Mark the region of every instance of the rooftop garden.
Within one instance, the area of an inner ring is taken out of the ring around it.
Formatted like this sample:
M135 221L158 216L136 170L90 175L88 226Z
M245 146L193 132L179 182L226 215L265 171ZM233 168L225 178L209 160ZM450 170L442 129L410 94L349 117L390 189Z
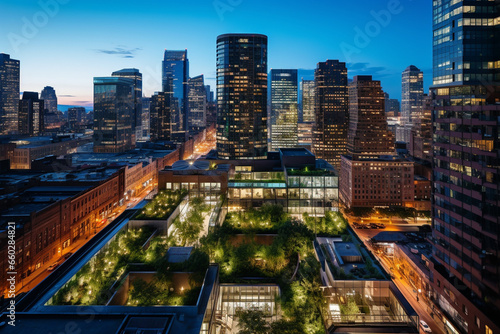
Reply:
M177 207L188 193L187 189L181 189L179 190L162 190L140 211L134 219L141 220L164 220L168 219L171 214Z
M189 202L189 209L185 215L180 215L174 220L173 224L174 228L173 235L170 237L172 245L185 246L195 244L203 231L204 223L207 214L210 210L210 205L206 204L204 198L200 197L191 198Z
M323 169L319 169L312 167L305 167L301 169L292 168L288 169L287 168L287 172L288 176L321 176L326 175L330 173L328 170Z
M154 273L151 282L138 279L131 283L131 288L128 292L128 299L125 305L134 306L161 305L188 305L195 304L200 290L200 286L209 263L206 255L198 250L195 250L186 262L179 264L169 264L165 256L169 246L167 239L163 236L155 236L153 228L144 227L130 230L119 232L115 238L90 261L81 268L73 278L54 295L51 301L51 305L105 305L119 288L130 271L150 271ZM172 278L172 271L182 271L191 273L195 277L194 282L199 282L199 286L193 283L192 287L179 292L174 289Z
M312 217L305 213L303 215L303 220L305 225L318 236L335 236L342 235L346 234L348 223L347 221L340 212L331 211L327 211L324 217Z

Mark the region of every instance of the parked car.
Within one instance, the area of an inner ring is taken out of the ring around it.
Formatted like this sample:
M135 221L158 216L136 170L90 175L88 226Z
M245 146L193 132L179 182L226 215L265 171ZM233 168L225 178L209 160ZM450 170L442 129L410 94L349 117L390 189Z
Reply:
M64 258L65 260L69 258L70 257L72 257L70 256L74 253L70 252L66 254L65 253Z
M48 271L52 271L56 269L59 265L60 264L57 263L53 264L47 268Z
M432 331L425 321L421 320L420 321L420 326L425 333L432 333Z

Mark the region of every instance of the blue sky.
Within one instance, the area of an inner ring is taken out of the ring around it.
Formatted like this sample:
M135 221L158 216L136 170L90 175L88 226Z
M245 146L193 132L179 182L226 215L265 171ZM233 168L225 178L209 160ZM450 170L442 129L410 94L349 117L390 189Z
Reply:
M401 72L411 63L423 70L426 90L431 81L432 51L432 13L431 0L291 0L287 1L257 0L141 0L42 0L38 1L20 0L3 0L0 6L0 52L6 53L21 61L21 91L40 91L46 85L54 86L58 95L60 104L90 105L93 98L92 77L110 75L113 71L127 67L137 67L144 75L143 92L148 96L161 89L161 62L164 49L188 49L191 76L202 74L207 78L206 83L214 86L216 38L218 34L239 32L267 34L269 38L269 68L299 68L304 75L312 72L318 62L336 58L348 63L349 77L359 74L370 74L382 82L382 86L393 98L401 98Z

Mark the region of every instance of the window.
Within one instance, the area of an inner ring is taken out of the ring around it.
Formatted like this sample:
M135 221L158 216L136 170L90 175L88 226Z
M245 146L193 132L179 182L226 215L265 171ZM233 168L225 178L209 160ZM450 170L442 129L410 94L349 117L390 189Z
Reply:
M480 320L476 315L475 317L475 323L478 328L480 328Z
M493 332L486 324L485 327L485 334L493 334Z

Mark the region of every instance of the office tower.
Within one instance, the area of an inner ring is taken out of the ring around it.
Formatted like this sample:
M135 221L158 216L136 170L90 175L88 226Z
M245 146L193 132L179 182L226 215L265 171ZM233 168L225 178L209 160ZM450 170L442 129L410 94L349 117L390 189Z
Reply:
M18 132L18 116L20 89L20 64L19 60L11 59L9 55L7 54L0 53L0 135L6 135L16 133Z
M431 117L433 96L425 94L423 98L421 113L419 118L415 119L411 132L410 140L408 148L409 154L413 157L420 160L425 161L430 165L432 162L432 119Z
M316 91L315 94L315 123L313 133L313 138L312 149L318 158L326 160L338 169L340 166L340 156L346 152L347 128L349 122L347 76L347 69L345 63L334 60L326 60L328 61L318 63L315 72Z
M433 85L432 90L435 95L432 110L434 139L433 144L433 236L434 256L436 261L432 285L435 290L434 300L448 320L447 325L453 330L464 333L500 333L500 198L499 139L500 117L500 55L498 21L500 14L500 0L468 2L467 1L433 1Z
M189 79L188 82L188 123L189 135L193 136L202 130L207 126L206 118L207 108L207 93L206 88L204 84L204 76L200 75Z
M172 103L171 110L172 139L177 143L180 144L186 141L188 122L187 117L188 101L187 97L188 93L189 64L187 56L187 49L183 51L179 51L165 50L164 57L162 64L162 82L163 92L172 93L172 98L170 103Z
M38 136L42 134L44 130L44 101L38 98L38 92L24 92L21 100L18 101L19 105L19 112L18 117L19 123L18 128L20 134L32 136Z
M394 154L395 150L393 134L388 129L385 111L384 95L379 81L372 80L372 76L355 76L349 86L349 124L347 150L350 156L362 158L368 158L372 156L387 155Z
M299 122L306 123L315 123L315 84L314 80L306 80L302 79L301 83L302 109L302 118Z
M267 153L267 36L255 34L224 34L217 37L217 98L218 102L217 119L217 147L219 158L224 159L266 159Z
M58 106L57 98L56 93L53 87L49 86L45 86L47 87L44 87L40 95L40 99L44 100L44 105L47 113L55 114L58 110L57 106Z
M142 75L138 69L132 68L127 69L123 69L112 73L112 77L119 77L126 78L130 79L134 81L133 100L133 110L132 129L134 136L133 142L135 146L136 139L142 137Z
M206 92L207 98L207 102L210 103L214 102L214 93L211 89L210 85L205 85Z
M172 93L159 92L151 97L150 108L150 135L151 141L172 141L171 102L171 97Z
M271 69L271 116L270 120L271 126L271 150L276 151L280 148L292 148L297 147L298 143L298 81L296 69Z
M135 91L136 83L134 79L116 76L109 77L98 77L94 78L94 152L99 153L116 153L135 148L135 132L133 127L135 118Z
M151 121L150 114L150 108L151 98L145 97L143 97L142 100L142 140L146 140L146 141L150 139L150 119Z
M402 74L402 106L401 110L402 116L402 125L412 125L415 119L419 117L422 104L422 100L424 92L423 87L423 72L419 70L416 66L411 65L405 69Z
M400 112L400 104L398 99L391 99L389 94L388 93L384 93L385 99L385 108L386 116L389 117L398 117Z
M73 107L68 109L68 125L71 130L78 130L82 127L81 126L85 124L86 111L84 107Z

